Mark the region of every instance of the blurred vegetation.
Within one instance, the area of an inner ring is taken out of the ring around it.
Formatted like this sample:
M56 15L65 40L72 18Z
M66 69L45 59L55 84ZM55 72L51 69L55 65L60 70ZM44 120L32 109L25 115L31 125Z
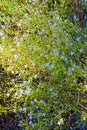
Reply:
M32 130L66 130L71 128L69 127L74 127L74 124L83 121L86 125L87 115L87 53L87 28L83 21L84 19L80 19L77 8L78 4L68 0L64 1L63 0L57 1L58 0L53 1L49 0L50 1L29 1L21 0L9 1L5 0L0 2L0 114L0 118L1 122L7 121L7 118L11 119L10 124L12 121L12 115L13 115L15 123L17 119L17 125L23 127L17 129ZM85 8L86 3L82 4L81 9ZM0 129L4 130L3 127L0 123ZM72 121L73 116L78 118ZM73 11L76 6L76 10L74 13Z

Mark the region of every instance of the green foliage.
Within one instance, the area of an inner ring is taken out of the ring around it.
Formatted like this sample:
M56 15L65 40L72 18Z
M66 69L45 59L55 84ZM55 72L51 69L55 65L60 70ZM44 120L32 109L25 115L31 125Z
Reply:
M67 113L68 111L72 110L76 111L80 111L80 108L86 109L85 104L86 104L87 90L86 79L87 81L87 56L86 52L87 48L87 44L86 40L87 38L86 33L87 27L83 31L79 26L75 25L68 19L62 19L60 13L60 9L52 10L48 11L48 7L46 4L42 5L37 2L33 2L30 4L25 4L14 2L2 1L4 2L0 2L0 15L1 13L0 22L0 28L1 26L0 35L0 64L2 65L2 69L0 69L0 114L13 112L17 113L19 112L25 115L25 118L22 118L22 124L26 130L42 130L40 129L46 130L50 130L53 126L55 130L59 129L64 130L62 129L67 129L65 123L66 119L63 115ZM32 124L29 119L31 112L34 120ZM79 77L83 78L83 82L77 83ZM84 110L83 117L87 118ZM6 75L4 77L2 73ZM3 76L4 80L1 79Z

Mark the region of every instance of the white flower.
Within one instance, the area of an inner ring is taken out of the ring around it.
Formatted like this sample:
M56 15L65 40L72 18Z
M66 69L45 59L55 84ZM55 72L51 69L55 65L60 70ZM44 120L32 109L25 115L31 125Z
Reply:
M16 46L17 45L18 48L20 46L20 42L17 42Z
M57 25L56 21L55 23L50 26L53 28L55 28Z
M40 53L40 56L43 56L43 53Z
M53 69L54 67L53 63L51 66L50 64L50 69Z
M5 94L7 95L8 98L10 95L10 93Z
M14 57L16 60L19 58L19 54L15 54Z
M30 112L29 111L28 116L32 116L32 112Z
M40 30L36 30L36 34L40 35L41 34Z
M36 80L38 78L38 74L35 74L34 77Z
M82 38L79 37L77 37L76 40L78 41Z
M14 35L14 39L18 39L18 38L17 34L15 37Z
M22 108L20 108L19 110L21 113L22 109Z
M35 63L33 61L32 66L35 66Z
M21 126L22 125L22 121L19 121L18 124L18 126Z
M75 53L71 51L70 54L71 56L75 54Z
M25 69L27 68L27 65L24 65Z
M87 67L84 67L85 70L87 70Z
M23 94L23 90L20 90L20 96L24 95Z
M28 16L28 14L27 12L24 16L26 16L24 17Z
M0 31L0 38L3 34L2 31L1 33Z
M67 58L64 56L60 57L63 59L61 60L67 61Z
M35 98L34 101L35 102L38 100Z
M59 125L63 124L63 118L62 118L57 122L57 125L61 126Z
M72 72L72 67L68 67L68 71L71 72Z
M45 117L46 113L42 113L40 112L39 114L40 116Z
M31 50L33 49L33 45L31 43L29 46L30 51Z
M30 126L32 123L31 119L29 122Z
M28 37L27 34L24 33L23 36L24 40L25 39Z
M87 44L87 42L84 42L84 44Z
M20 21L18 24L19 27L22 25Z
M11 71L11 69L13 68L9 67L8 66L7 71Z
M40 103L45 104L44 100L40 100Z
M55 55L58 56L59 54L60 53L56 51L58 50L54 49L52 50Z
M31 88L27 88L29 89L26 89L25 93L28 94L31 92Z
M30 79L28 79L27 83L30 84Z
M0 51L3 51L4 49L1 44L0 46Z
M72 46L74 44L70 43L69 46Z
M21 83L20 82L19 87L23 87L23 84Z
M49 62L47 62L46 65L46 67L49 67Z
M15 80L16 79L11 79L11 82L14 82Z
M15 73L12 69L12 74L14 74Z
M80 52L83 52L83 48L82 49L81 47Z
M15 98L18 94L18 93L17 91L14 95Z
M84 87L87 88L87 84L85 84Z
M26 108L21 109L25 112L26 112Z

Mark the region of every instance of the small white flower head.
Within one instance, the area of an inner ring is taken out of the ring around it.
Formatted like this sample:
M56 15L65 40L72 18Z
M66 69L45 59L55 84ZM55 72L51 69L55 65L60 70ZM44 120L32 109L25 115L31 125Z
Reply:
M29 111L28 116L32 116L32 112L30 112Z
M50 69L53 69L54 67L53 63L51 66L50 64Z
M0 37L4 36L3 35L2 31L1 33L0 31Z
M14 35L14 39L17 40L18 38L17 34L15 37Z
M49 91L52 92L53 92L53 88L49 88Z
M24 65L25 69L27 68L27 65Z
M18 126L22 126L22 121L19 121L18 124Z
M49 67L49 64L51 63L47 62L46 65L46 67Z
M75 18L78 22L79 20L79 16L78 18L75 14L74 16L74 20Z
M36 89L37 94L39 91L39 89Z
M87 45L87 42L85 42L83 43Z
M73 55L76 53L72 51L69 53L71 57Z
M14 74L15 73L12 69L12 74Z
M34 101L35 102L38 100L35 98Z
M72 67L68 67L68 72L72 72Z
M20 23L24 22L23 21L23 19L20 19Z
M19 27L22 25L20 21L18 24Z
M26 40L28 36L25 32L23 35L24 40L25 38Z
M74 83L77 83L77 80L73 80Z
M57 25L56 21L55 23L50 26L53 28L55 28Z
M54 49L52 50L55 55L58 56L59 54L60 53L56 51L58 50Z
M78 37L77 36L76 41L78 41L82 38L80 37Z
M11 79L11 82L15 82L15 79Z
M17 61L19 57L19 54L15 54L14 57Z
M32 66L35 66L35 63L33 61Z
M17 42L16 46L17 45L18 48L20 46L20 42Z
M15 98L18 94L18 93L17 91L14 95Z
M24 17L25 15L25 17L28 16L28 13L25 13Z
M32 80L28 79L27 84L30 84L30 81Z
M5 94L7 95L8 98L10 95L10 93Z
M38 74L35 74L34 77L36 80L38 78Z
M20 107L19 112L22 112L22 108L21 109Z
M43 56L43 53L40 53L40 56Z
M29 89L26 89L25 93L28 94L30 94L31 90L31 88L27 88ZM27 87L28 87L28 86L27 85Z
M83 48L82 49L81 47L80 52L83 52Z
M11 67L9 67L8 66L7 71L11 71Z
M29 46L30 51L31 50L33 49L33 45L31 43Z
M87 70L87 67L84 67L85 70Z
M20 82L19 87L23 87L23 84L21 83Z
M44 100L40 100L40 103L45 104L45 101Z
M84 87L87 88L87 84L85 84Z
M32 125L32 121L30 119L29 124L30 125Z
M72 46L74 44L70 43L69 46Z
M36 30L36 34L39 35L41 34L40 30Z
M42 117L45 117L46 115L46 113L41 113L40 111L39 115Z
M27 109L25 107L22 109L25 113Z
M57 125L61 126L59 125L63 124L63 118L62 118L57 122Z
M62 57L62 60L67 61L67 58L66 57L62 55L61 59Z
M24 92L22 91L24 90L20 90L20 96L22 96Z

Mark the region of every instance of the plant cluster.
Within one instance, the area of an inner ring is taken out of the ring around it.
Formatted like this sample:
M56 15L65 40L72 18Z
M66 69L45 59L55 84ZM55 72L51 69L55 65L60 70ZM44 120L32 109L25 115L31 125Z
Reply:
M27 4L25 1L25 4L17 1L4 1L0 3L0 116L0 120L4 117L7 122L6 114L11 120L15 113L14 120L18 119L17 121L17 125L22 127L16 129L33 130L63 130L73 129L77 128L82 127L86 130L87 124L87 90L87 34L86 36L87 28L81 29L77 24L73 24L68 18L63 19L62 15L62 6L58 9L56 8L48 10L48 4L39 3L34 1ZM6 116L1 116L4 114ZM1 129L3 129L1 124ZM14 130L17 128L13 128Z

